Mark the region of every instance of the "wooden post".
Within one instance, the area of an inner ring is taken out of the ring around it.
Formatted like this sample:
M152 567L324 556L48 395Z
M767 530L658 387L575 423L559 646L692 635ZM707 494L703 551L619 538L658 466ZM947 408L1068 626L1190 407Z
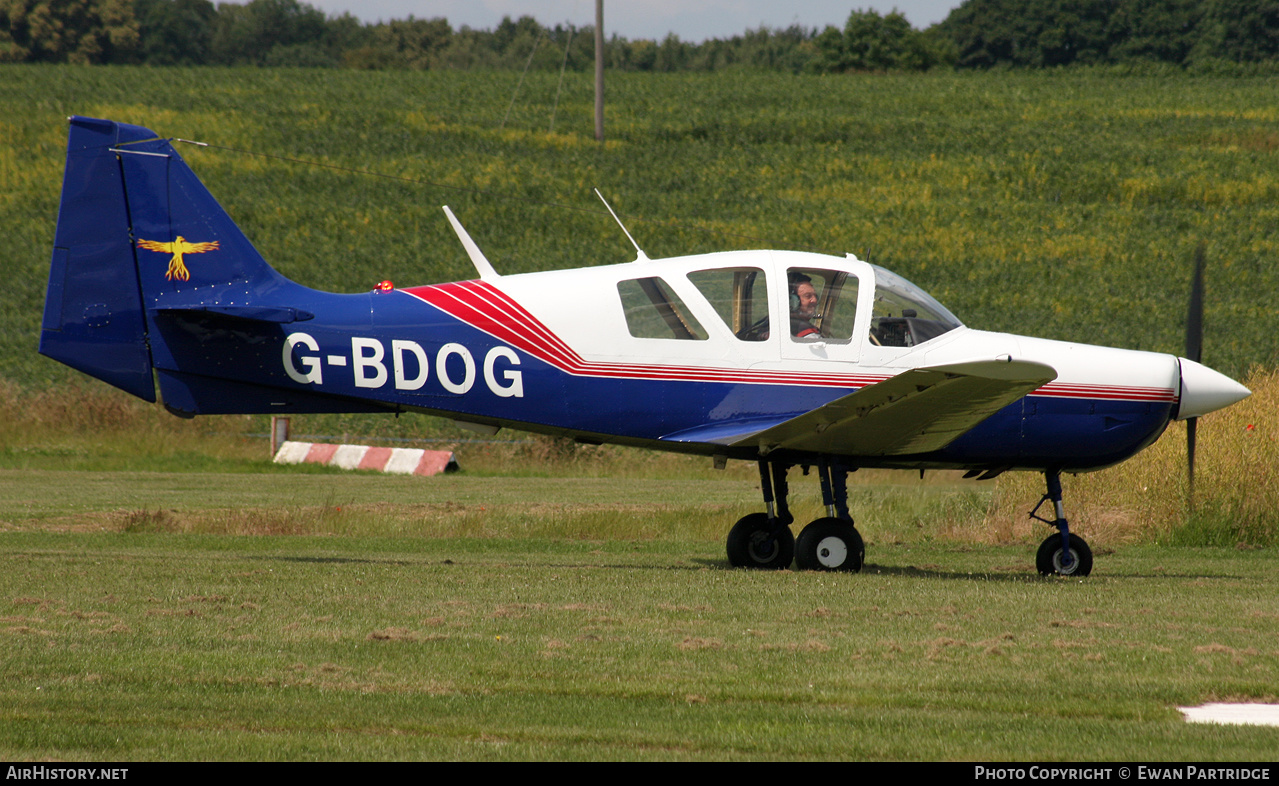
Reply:
M271 421L271 455L273 459L277 454L281 445L289 439L290 433L290 419L286 417L272 416Z
M595 39L595 137L597 141L604 142L604 38L603 15L603 0L596 0Z

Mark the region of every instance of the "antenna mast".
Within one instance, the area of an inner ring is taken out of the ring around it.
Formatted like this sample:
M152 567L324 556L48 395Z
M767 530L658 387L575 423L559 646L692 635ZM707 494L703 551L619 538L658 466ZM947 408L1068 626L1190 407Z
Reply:
M635 261L649 261L649 259L632 236L613 210L607 201L602 195L596 187L594 190L597 196L603 203L614 219L635 248L637 252L637 257Z

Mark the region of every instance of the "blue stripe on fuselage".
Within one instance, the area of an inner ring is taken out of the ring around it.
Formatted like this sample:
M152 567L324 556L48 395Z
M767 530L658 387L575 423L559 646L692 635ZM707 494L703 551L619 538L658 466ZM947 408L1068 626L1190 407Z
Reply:
M305 301L284 304L324 318L284 324L240 319L214 313L152 316L162 334L164 349L156 353L156 367L319 395L371 399L378 402L513 424L535 424L571 433L615 436L629 441L657 443L662 436L709 425L742 422L775 422L802 414L851 392L855 388L585 376L569 374L410 296L399 293L334 295L298 288ZM1113 464L1145 446L1162 432L1173 407L1167 403L1031 396L1010 404L942 450L924 455L867 460L867 464L1048 467L1083 469ZM196 411L228 411L224 403L196 405ZM291 335L295 343L286 362L283 346Z

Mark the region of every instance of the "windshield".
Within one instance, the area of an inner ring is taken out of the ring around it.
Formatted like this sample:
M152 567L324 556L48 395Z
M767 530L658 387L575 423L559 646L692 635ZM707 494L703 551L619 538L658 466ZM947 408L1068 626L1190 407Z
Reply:
M920 288L898 275L879 266L872 266L875 273L876 288L872 315L871 342L880 346L909 347L922 343L961 326L961 322L946 308Z

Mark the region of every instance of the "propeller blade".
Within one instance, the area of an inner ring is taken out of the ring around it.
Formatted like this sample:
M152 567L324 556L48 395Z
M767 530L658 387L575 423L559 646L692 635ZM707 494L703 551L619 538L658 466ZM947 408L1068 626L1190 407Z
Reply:
M1185 357L1197 363L1202 361L1203 331L1203 318L1204 272L1206 253L1204 241L1200 241L1194 252L1194 265L1186 324L1186 346ZM1187 418L1187 460L1188 502L1193 506L1194 472L1197 425L1197 418Z
M1187 433L1187 442L1188 500L1193 505L1194 477L1195 453L1196 443L1197 418L1190 418L1186 420Z
M1194 252L1194 264L1186 326L1186 349L1184 357L1198 363L1202 362L1203 326L1203 303L1204 285L1203 278L1205 262L1205 244L1201 241Z

